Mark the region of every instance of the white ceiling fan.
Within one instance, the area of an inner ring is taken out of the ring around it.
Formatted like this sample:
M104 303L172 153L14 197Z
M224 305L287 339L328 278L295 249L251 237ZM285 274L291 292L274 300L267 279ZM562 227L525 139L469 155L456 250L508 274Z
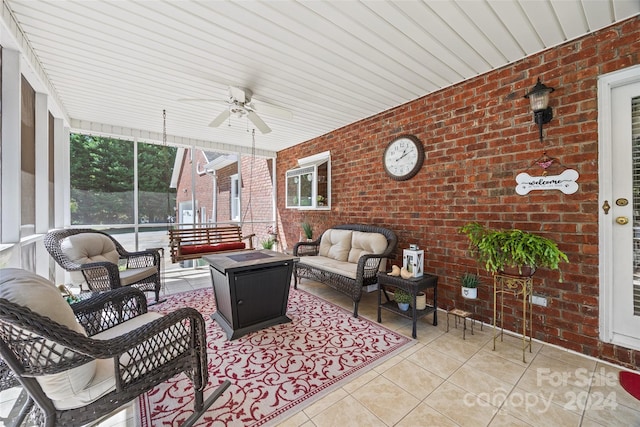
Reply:
M246 115L249 120L264 134L271 132L270 128L260 117L258 113L286 119L292 119L293 115L290 110L261 101L252 99L253 93L250 89L229 86L229 98L225 100L205 99L180 99L180 101L195 102L213 102L227 105L227 109L219 114L208 126L218 127L233 114L238 117L242 117Z

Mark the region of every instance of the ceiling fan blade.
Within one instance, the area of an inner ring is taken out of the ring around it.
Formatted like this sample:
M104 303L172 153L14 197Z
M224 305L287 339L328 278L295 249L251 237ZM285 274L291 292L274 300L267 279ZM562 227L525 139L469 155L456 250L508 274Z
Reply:
M176 101L181 102L186 102L201 103L206 102L210 103L223 104L228 105L229 101L228 100L224 100L208 98L181 98Z
M257 112L279 118L290 120L293 118L293 113L289 110L285 108L274 105L263 101L253 100L252 102L252 106L255 110Z
M217 127L221 125L230 115L231 114L229 109L226 109L212 121L209 125L211 127Z
M248 117L251 122L264 134L271 132L271 130L267 124L254 112L253 111L249 111L248 113Z

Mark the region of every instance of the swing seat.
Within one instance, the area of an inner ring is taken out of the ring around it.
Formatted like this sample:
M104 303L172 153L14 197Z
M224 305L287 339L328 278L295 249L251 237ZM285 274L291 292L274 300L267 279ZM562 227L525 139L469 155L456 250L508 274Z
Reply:
M254 249L253 242L254 234L242 236L242 231L240 226L215 226L213 227L201 227L179 228L169 230L170 249L171 259L173 263L186 260L199 259L203 256L211 254L226 252L234 252L248 249L250 250ZM245 239L249 243L244 243Z

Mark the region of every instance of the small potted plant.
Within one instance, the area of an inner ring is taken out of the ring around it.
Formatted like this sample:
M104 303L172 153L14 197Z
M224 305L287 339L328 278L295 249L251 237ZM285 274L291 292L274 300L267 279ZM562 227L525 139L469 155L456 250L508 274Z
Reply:
M394 293L394 299L398 305L398 308L402 311L407 311L409 307L409 305L412 300L412 296L407 292L401 289L397 288L396 289Z
M264 240L263 240L260 242L263 249L266 249L271 250L273 247L276 241L271 238L269 238Z
M560 262L569 262L566 254L560 250L555 242L550 239L534 234L515 229L500 230L487 228L476 222L471 222L460 228L459 232L467 236L470 243L470 253L489 273L494 274L498 273L511 275L530 276L534 274L537 268L546 268L560 271L560 282L562 282L562 273L560 269Z
M467 299L477 299L477 289L480 283L479 277L475 274L471 273L464 273L461 278L461 292L463 297Z
M312 227L310 223L306 221L303 221L301 225L305 238L306 236L307 241L311 241L313 237L313 231Z

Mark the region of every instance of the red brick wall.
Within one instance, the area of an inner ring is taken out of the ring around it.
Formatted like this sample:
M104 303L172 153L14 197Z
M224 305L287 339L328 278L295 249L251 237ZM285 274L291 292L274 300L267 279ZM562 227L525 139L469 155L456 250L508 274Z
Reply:
M597 79L600 75L640 63L640 18L635 18L426 96L278 153L277 163L278 209L288 248L298 239L301 221L308 219L318 232L338 223L368 223L390 228L399 235L399 249L393 263L401 264L401 249L414 242L425 249L425 271L439 275L439 307L446 308L455 305L474 312L476 317L489 323L493 315L491 278L482 271L484 285L479 291L479 300L473 304L465 303L459 295L458 277L465 271L475 271L476 265L466 254L467 242L456 230L462 225L473 220L498 228L516 227L552 238L569 257L571 264L563 266L564 282L560 284L558 272L540 271L535 275L534 291L549 297L549 307L534 306L534 337L589 355L640 367L640 355L636 352L603 344L598 338L598 168ZM330 212L285 210L285 171L296 167L297 159L327 150L331 151L332 173L332 207ZM382 166L382 155L387 144L401 134L415 134L425 146L426 161L418 175L409 181L397 182L387 177ZM538 176L543 171L532 164L546 151L563 165L548 169L551 176L569 167L579 172L579 191L567 196L558 191L536 191L522 197L515 193L515 175L525 171ZM544 129L544 144L540 143L528 101L522 96L533 87L538 77L547 85L555 88L550 101L555 117ZM521 315L515 304L506 304L505 327L519 331Z

